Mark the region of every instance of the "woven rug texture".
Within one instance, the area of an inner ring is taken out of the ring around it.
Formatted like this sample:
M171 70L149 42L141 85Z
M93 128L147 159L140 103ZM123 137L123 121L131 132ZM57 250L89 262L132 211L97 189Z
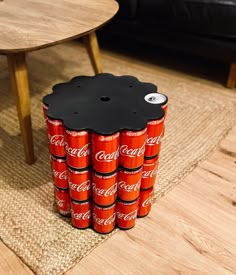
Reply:
M6 59L4 55L0 57L0 127L0 238L11 249L37 274L61 274L77 263L93 249L117 231L105 236L98 234L89 229L80 231L72 227L69 219L60 217L55 210L46 134L43 118L41 101L43 96L50 92L54 84L67 81L77 75L94 75L86 52L83 46L78 41L30 53L28 59L28 64L31 92L31 104L35 146L36 163L30 167L23 162L23 152L14 99L11 93ZM166 135L163 142L157 182L155 188L155 198L159 198L170 190L204 158L208 155L236 122L236 95L219 85L206 80L200 80L196 77L142 61L138 61L131 57L124 56L120 53L114 53L103 50L103 60L105 71L118 75L134 75L142 81L151 82L158 85L160 91L168 95L169 99L169 108L166 127Z

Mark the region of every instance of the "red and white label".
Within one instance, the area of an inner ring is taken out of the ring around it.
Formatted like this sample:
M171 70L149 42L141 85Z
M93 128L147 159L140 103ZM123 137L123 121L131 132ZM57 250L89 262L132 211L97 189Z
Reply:
M85 144L82 148L77 148L69 147L67 142L66 144L65 142L65 146L67 154L73 157L79 157L79 158L88 156L90 153L90 151L89 144Z
M59 207L63 207L65 202L64 200L60 199L57 197L56 198L56 203Z
M164 116L162 119L158 120L153 120L148 122L148 125L157 125L163 122L164 120Z
M144 202L143 200L142 207L148 207L152 202L152 197L147 198Z
M106 219L104 219L98 218L96 214L94 212L93 214L93 221L100 225L109 225L113 223L114 223L116 217L116 213L115 213Z
M57 146L64 146L65 142L64 141L64 136L62 135L54 135L52 136L48 134L48 137L50 144Z
M91 186L90 184L90 180L88 180L79 184L74 184L76 183L69 182L69 185L70 189L71 189L78 192L84 192L90 190Z
M145 151L145 143L141 146L143 147L137 148L129 148L128 145L122 145L120 148L120 154L124 156L133 157L139 157L143 155Z
M124 220L125 221L130 221L136 219L137 215L137 210L135 210L129 213L126 213L116 212L117 218L120 219Z
M126 182L124 181L120 181L118 185L119 189L122 190L123 190L127 192L131 192L136 191L140 188L141 182L141 181L140 179L137 183L133 184L126 184Z
M107 153L104 151L100 151L95 154L95 159L100 162L110 162L114 160L118 159L119 155L119 149L116 151L111 153Z
M153 170L147 171L142 171L142 178L148 178L156 176L158 170L158 166L156 164L156 166Z
M126 130L125 135L130 136L140 136L146 133L147 129L146 127L144 130L140 131L127 131Z
M59 179L62 180L67 180L68 176L67 175L67 171L66 170L61 172L57 171L58 170L53 169L53 175L54 177Z
M89 220L91 216L91 212L89 209L87 212L83 213L75 213L72 209L71 211L72 217L77 220Z
M89 133L85 131L74 131L66 130L66 133L69 135L74 136L72 137L79 136L85 136Z
M93 191L97 194L95 195L107 197L114 195L117 191L117 183L116 183L108 188L109 189L101 189L95 186L97 185L95 183L91 184L93 185Z
M110 141L114 140L118 138L120 134L119 132L116 133L112 135L106 136L98 135L100 136L97 135L98 140L100 141L107 142L105 141Z
M58 126L63 125L62 121L58 120L54 120L48 119L48 123Z
M150 146L158 144L161 142L162 138L161 136L154 136L156 137L151 137L147 138L146 143L146 144Z

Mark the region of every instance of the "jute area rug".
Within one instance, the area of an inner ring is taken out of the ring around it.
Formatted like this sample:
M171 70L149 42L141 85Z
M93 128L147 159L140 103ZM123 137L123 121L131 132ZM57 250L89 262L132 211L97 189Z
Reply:
M41 107L41 100L44 95L50 92L52 85L65 81L76 75L92 75L93 73L87 54L82 45L74 42L31 53L28 60L30 76L32 111L35 145L37 160L33 166L26 165L23 160L23 151L13 96L11 95L5 56L0 58L0 84L0 196L0 236L3 242L9 247L37 274L61 274L77 263L93 249L112 235L100 235L89 229L80 231L72 227L68 219L60 217L55 211L48 152L47 143ZM163 142L158 180L156 186L155 198L159 198L174 187L182 178L194 168L199 161L207 156L223 137L236 121L236 96L219 85L204 80L200 83L198 78L169 70L164 68L107 51L103 51L104 70L118 75L129 74L138 77L141 81L152 82L158 85L160 90L167 94L170 100L166 129L166 136Z

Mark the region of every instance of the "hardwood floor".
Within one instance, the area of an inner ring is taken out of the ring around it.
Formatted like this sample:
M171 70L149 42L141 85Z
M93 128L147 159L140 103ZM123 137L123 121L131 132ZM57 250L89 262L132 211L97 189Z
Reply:
M205 160L176 187L158 202L154 204L150 216L143 219L138 220L137 225L131 231L120 231L93 251L73 268L66 273L67 275L88 274L204 274L236 274L236 127L234 127L220 145L218 149ZM0 241L0 274L32 274L29 268L24 265L18 257Z

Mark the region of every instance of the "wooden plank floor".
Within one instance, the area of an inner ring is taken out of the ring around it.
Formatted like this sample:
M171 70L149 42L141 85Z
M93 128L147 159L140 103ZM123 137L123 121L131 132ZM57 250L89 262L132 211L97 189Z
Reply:
M68 271L65 275L90 274L202 274L236 274L236 126L222 142L219 148L204 161L192 172L173 190L153 206L150 216L139 220L135 228L129 231L120 231L93 251L72 269ZM0 242L0 274L33 274L13 252Z

